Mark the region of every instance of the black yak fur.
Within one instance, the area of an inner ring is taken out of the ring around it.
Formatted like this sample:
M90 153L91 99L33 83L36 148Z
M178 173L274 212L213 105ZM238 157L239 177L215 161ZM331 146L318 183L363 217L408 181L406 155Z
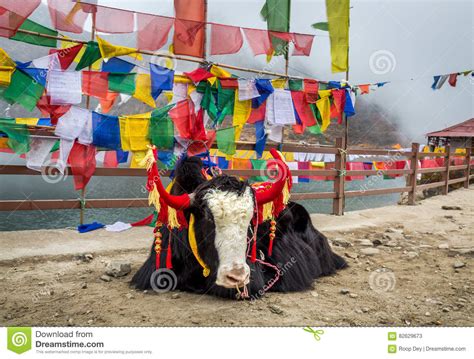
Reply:
M235 298L237 293L236 289L229 289L215 285L218 263L218 254L214 245L215 229L212 215L203 198L207 189L218 188L223 191L243 193L249 184L234 177L224 175L215 177L207 182L201 174L202 163L198 157L190 157L178 163L175 175L175 182L170 193L176 195L195 192L192 206L184 212L187 220L192 212L195 218L195 235L200 256L210 268L210 274L207 278L203 276L202 268L194 257L187 238L187 230L173 230L171 243L172 253L172 269L178 278L177 289L195 293L216 295L220 297ZM272 256L267 256L269 241L269 221L259 224L257 234L257 257L279 268L282 272L279 280L271 287L270 291L284 292L301 291L311 288L315 279L322 276L330 275L347 266L345 260L331 250L326 237L313 227L309 214L304 207L291 201L277 219L277 227ZM266 289L274 280L276 273L274 269L258 262L252 263L248 257L247 263L250 267L250 282L247 287L250 298L256 299L263 295ZM130 284L139 290L150 289L150 279L155 269L155 250L152 244L150 256L134 276ZM162 226L162 239L169 238L169 230ZM166 250L161 252L160 263L165 264ZM163 248L167 248L167 242L163 241ZM251 227L249 223L249 239L251 236Z

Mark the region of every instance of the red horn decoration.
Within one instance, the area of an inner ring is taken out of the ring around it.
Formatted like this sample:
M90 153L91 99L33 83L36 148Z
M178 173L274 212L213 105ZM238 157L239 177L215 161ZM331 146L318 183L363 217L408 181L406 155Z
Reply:
M291 176L289 169L281 157L277 150L271 148L270 152L273 157L276 161L276 163L278 170L281 175L276 182L274 182L270 188L263 191L256 192L256 197L257 205L260 206L266 203L273 201L282 192L288 177Z
M155 161L154 168L155 171L153 180L155 184L160 196L167 205L173 208L178 210L182 210L187 209L190 205L191 200L189 194L185 193L181 195L172 195L167 192L162 183L157 168L156 162ZM155 160L157 157L156 150L155 148L154 152Z

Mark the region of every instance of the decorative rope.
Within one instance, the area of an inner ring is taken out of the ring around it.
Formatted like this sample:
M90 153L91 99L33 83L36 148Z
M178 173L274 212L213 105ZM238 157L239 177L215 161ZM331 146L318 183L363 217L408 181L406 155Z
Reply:
M200 256L198 251L194 228L194 215L191 214L190 217L189 221L188 234L188 238L191 249L196 259L203 269L203 275L204 277L208 277L210 273L210 269Z

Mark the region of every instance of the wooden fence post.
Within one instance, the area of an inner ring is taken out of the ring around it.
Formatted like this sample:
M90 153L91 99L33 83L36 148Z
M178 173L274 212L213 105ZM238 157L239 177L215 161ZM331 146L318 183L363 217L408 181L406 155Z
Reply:
M345 169L345 153L339 150L344 149L344 138L336 138L336 142L335 146L339 151L335 155L335 168L338 172L334 180L334 191L336 196L333 200L333 215L343 215L344 211L344 183L345 175L344 177Z
M466 163L467 167L465 171L466 178L464 182L464 188L469 188L469 183L471 167L472 148L468 147L470 148L466 148Z
M449 186L450 173L451 158L451 154L450 145L446 145L445 148L445 170L443 173L443 179L445 182L442 192L443 196L448 194Z
M408 194L408 205L415 205L416 192L417 180L418 169L419 153L419 143L412 143L411 157L410 164L410 169L413 169L413 174L407 176L407 180L406 184L411 188Z

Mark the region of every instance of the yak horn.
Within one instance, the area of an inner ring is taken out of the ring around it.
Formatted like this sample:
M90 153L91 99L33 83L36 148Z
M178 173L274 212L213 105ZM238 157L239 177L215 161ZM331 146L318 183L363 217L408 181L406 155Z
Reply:
M280 153L276 149L271 149L270 152L275 160L278 170L279 175L277 181L272 184L271 187L265 190L256 192L256 201L259 206L272 201L276 198L281 194L287 181L288 176L291 176L289 169L286 165Z

